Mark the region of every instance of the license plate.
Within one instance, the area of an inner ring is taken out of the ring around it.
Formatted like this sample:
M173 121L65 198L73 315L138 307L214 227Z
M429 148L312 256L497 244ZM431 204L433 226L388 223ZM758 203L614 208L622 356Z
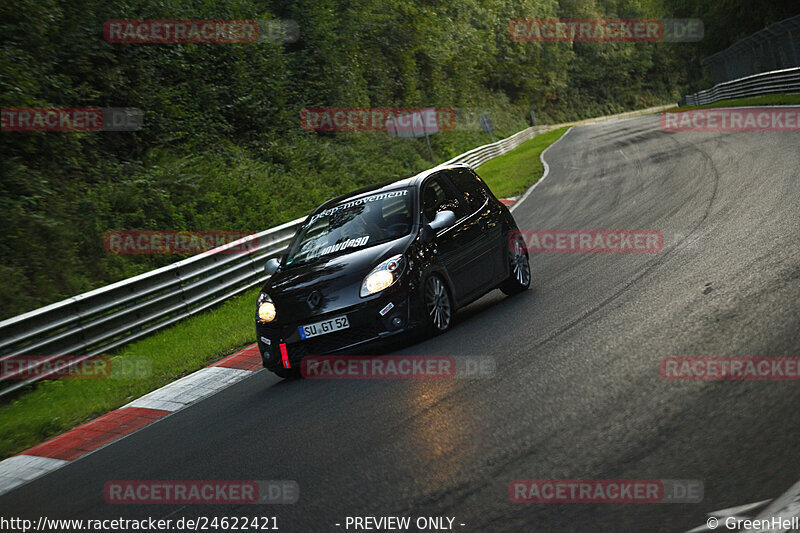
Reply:
M345 329L349 328L349 323L346 316L340 316L323 321L298 327L301 339L305 339Z

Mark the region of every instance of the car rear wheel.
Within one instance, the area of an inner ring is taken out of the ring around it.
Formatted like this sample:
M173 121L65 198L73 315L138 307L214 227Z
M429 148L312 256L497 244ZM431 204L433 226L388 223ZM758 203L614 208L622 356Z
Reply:
M518 234L509 240L508 258L510 269L510 277L504 282L500 286L501 291L507 295L511 295L519 293L529 288L531 281L531 272L528 254L524 241L521 235Z
M437 275L431 275L426 279L424 287L424 298L429 330L435 334L443 333L448 330L451 324L453 311L452 301L446 283Z

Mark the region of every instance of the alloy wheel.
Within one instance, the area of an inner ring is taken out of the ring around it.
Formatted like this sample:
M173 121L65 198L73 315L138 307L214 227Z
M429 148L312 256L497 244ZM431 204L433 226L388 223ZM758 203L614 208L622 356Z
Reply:
M430 276L427 281L425 288L425 297L426 305L432 325L440 331L444 331L449 327L451 318L451 305L447 289L439 277L435 276Z
M531 274L528 256L522 243L521 243L519 238L514 240L513 248L510 252L510 258L512 273L517 282L521 286L528 286L531 278Z

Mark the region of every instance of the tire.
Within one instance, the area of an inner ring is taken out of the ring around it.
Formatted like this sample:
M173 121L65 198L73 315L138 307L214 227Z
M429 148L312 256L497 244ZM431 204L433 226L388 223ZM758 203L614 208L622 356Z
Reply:
M445 281L439 276L434 274L427 277L423 285L423 297L427 327L428 332L435 335L443 333L451 327L453 315L455 310L450 292Z
M529 261L528 252L524 240L518 232L511 235L507 254L510 268L510 277L499 286L500 290L505 294L509 296L522 292L528 289L530 285L532 277Z

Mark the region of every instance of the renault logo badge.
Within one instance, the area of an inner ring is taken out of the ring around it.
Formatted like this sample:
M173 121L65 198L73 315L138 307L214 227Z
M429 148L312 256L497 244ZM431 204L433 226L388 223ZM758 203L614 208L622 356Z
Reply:
M322 300L322 296L320 292L315 290L309 295L307 299L307 303L311 309L318 308Z

